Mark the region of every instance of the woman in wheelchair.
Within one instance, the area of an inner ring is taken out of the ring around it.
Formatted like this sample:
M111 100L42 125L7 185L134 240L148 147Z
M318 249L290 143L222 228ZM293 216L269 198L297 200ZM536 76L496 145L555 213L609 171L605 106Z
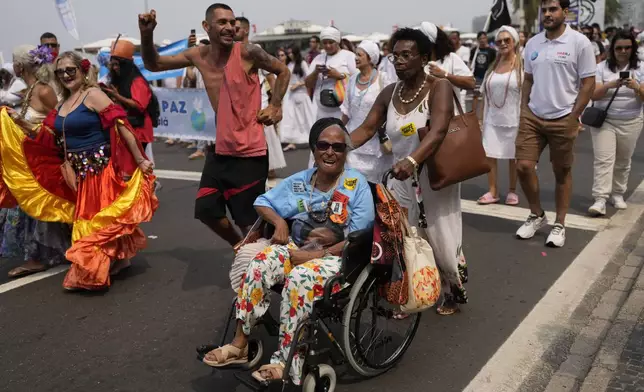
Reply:
M324 118L317 121L310 131L309 144L315 158L315 167L293 175L256 200L255 206L261 218L274 226L275 230L271 245L257 255L250 263L238 292L236 311L237 323L235 337L231 343L211 351L204 357L203 362L213 367L223 367L233 364L243 364L248 362L248 338L254 325L269 308L271 287L280 284L284 284L280 309L280 321L279 348L272 356L270 365L263 366L252 376L260 382L282 378L294 333L299 321L308 316L311 312L314 302L322 297L325 283L339 272L341 264L340 258L346 237L349 233L369 228L375 219L372 194L366 179L357 171L344 167L350 144L350 139L346 128L338 118ZM297 385L301 384L304 356L296 352L290 372L291 380Z

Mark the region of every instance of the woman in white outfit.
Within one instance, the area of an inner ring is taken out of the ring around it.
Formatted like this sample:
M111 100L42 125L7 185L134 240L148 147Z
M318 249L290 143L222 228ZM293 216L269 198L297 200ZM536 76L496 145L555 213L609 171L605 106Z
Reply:
M267 145L269 164L269 169L268 178L271 179L276 177L275 170L286 167L286 163L282 149L279 137L274 126L264 126L264 131ZM271 89L268 77L269 75L264 73L264 71L259 71L259 82L261 87L262 105L262 109L266 108L269 104L269 98L268 93Z
M438 314L451 315L459 310L459 304L467 304L467 295L463 284L467 281L467 269L462 249L462 229L460 184L449 186L439 191L431 191L426 166L419 166L436 152L447 133L449 122L453 116L454 105L452 85L446 80L425 74L424 68L430 60L434 45L424 33L416 29L404 28L395 32L391 39L393 51L390 59L395 66L400 82L387 87L381 92L363 124L350 135L356 149L370 140L385 121L387 133L393 145L394 165L393 174L396 179L392 184L393 192L400 205L408 210L410 224L419 225L420 210L412 183L412 176L419 171L420 191L428 224L424 231L434 252L437 264L441 272L443 295L443 302L437 309ZM417 130L425 126L430 118L429 131L421 143Z
M309 131L315 121L315 110L307 91L305 84L305 79L309 72L309 66L303 58L299 46L294 46L289 49L288 54L290 60L288 66L291 73L291 77L288 90L283 101L283 117L280 123L280 136L282 144L287 144L283 151L295 150L297 144L307 144L309 137Z
M378 45L372 41L365 40L360 43L356 51L356 64L359 72L351 77L348 83L346 98L341 107L343 115L342 119L350 133L363 123L380 92L386 87L384 75L376 69L380 56ZM368 142L361 147L350 152L347 158L347 165L359 171L372 183L378 183L382 181L382 175L393 165L393 156L382 152L378 135L374 135Z
M345 86L350 76L358 72L357 71L354 53L340 48L341 34L339 30L334 27L325 27L321 33L321 38L325 53L320 54L314 59L309 68L309 74L306 79L307 88L314 89L313 101L316 106L316 115L317 119L328 117L334 117L339 119L343 116L340 107L341 102L337 105L329 105L320 99L320 95L323 90L334 90L337 81L342 81Z
M627 32L619 31L611 42L608 59L598 64L596 79L596 87L592 97L595 107L608 110L606 119L600 128L590 127L594 153L594 178L592 192L595 202L589 209L589 213L594 216L606 215L606 201L610 198L611 203L618 209L627 209L623 196L627 189L632 157L643 126L642 107L644 95L644 72L638 65L636 40ZM612 103L608 105L618 87L617 93Z
M455 52L449 38L444 31L431 22L422 22L419 29L429 38L433 45L433 50L428 63L425 67L425 72L437 78L445 78L453 85L453 89L457 97L459 97L462 107L465 107L465 92L461 90L474 90L476 83L472 72L465 62Z
M519 205L519 198L516 192L517 176L515 153L515 142L518 132L523 74L523 61L520 54L519 33L511 26L502 26L496 36L496 42L499 54L493 65L487 73L481 87L481 93L484 98L483 137L483 143L491 170L488 174L489 191L478 199L478 203L484 205L497 203L500 199L497 183L497 159L509 160L509 190L504 203L510 205Z

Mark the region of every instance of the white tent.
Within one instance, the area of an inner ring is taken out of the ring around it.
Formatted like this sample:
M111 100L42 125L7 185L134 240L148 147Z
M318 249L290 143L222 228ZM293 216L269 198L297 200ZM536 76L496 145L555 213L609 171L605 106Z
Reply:
M82 47L75 48L76 51L81 51L83 50L88 53L95 54L99 52L101 48L106 47L111 47L114 41L116 40L117 36L112 36L114 37L107 38L100 40L87 44ZM126 40L131 42L135 45L137 50L141 49L140 48L140 40L135 38L125 36L121 36L118 40Z
M363 37L365 36L350 34L348 35L342 36L342 38L347 40L353 43L360 42L367 38Z
M366 39L373 41L378 43L387 41L390 39L390 35L388 34L378 32L374 32L366 37Z

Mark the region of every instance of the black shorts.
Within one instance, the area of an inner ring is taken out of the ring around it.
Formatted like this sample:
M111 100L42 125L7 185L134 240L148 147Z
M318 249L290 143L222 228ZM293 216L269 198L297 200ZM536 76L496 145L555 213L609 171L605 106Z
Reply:
M195 206L195 218L204 221L227 217L226 206L230 212L237 226L243 227L252 225L258 217L253 205L256 199L265 192L269 165L267 156L255 157L240 157L217 155L213 147L208 149Z

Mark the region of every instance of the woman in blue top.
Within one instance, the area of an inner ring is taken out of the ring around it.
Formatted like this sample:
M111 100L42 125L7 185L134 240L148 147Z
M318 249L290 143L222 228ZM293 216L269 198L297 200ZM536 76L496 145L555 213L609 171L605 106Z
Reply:
M341 120L334 118L324 118L317 121L311 129L309 143L315 159L315 167L293 175L256 200L255 206L260 216L275 227L271 246L260 252L250 264L238 292L236 317L237 321L236 336L231 344L211 351L203 360L207 365L217 367L248 362L248 336L255 322L268 310L270 301L270 288L278 284L284 284L280 314L280 342L278 351L271 357L271 365L266 365L252 375L260 381L282 378L284 369L295 330L299 321L310 314L314 301L321 298L326 281L340 271L341 255L346 236L352 232L369 228L375 219L373 198L367 180L356 170L344 167L350 144L347 130ZM295 384L300 384L303 358L296 353L290 374Z

